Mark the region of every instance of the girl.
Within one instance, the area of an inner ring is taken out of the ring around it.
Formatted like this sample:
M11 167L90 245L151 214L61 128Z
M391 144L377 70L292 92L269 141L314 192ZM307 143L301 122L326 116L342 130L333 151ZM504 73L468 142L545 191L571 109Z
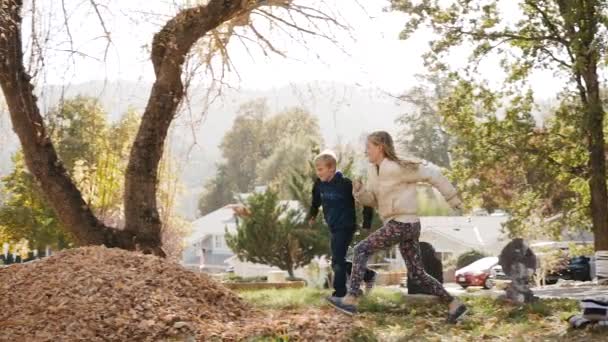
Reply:
M368 258L376 252L388 249L398 243L406 265L409 277L448 304L448 322L454 323L466 313L467 307L450 295L439 282L424 271L419 248L420 221L417 215L416 183L426 182L438 189L452 208L459 210L461 203L453 186L441 173L438 168L416 159L401 159L397 157L392 138L387 132L377 131L367 137L367 154L370 164L368 171L367 183L364 188L360 182L353 183L353 194L356 200L367 206L376 207L384 223L382 227L355 246L351 278L348 293L341 301L335 300L330 302L336 309L351 315L357 312L357 301L363 293L359 287L364 275Z

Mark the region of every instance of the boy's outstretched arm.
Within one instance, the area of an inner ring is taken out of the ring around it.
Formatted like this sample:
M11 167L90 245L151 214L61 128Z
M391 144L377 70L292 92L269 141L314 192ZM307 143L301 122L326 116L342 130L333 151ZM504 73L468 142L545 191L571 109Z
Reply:
M314 183L312 191L312 197L311 204L307 218L308 222L311 223L315 220L318 214L320 206L321 206L321 198L319 186L320 180L321 179L317 178Z

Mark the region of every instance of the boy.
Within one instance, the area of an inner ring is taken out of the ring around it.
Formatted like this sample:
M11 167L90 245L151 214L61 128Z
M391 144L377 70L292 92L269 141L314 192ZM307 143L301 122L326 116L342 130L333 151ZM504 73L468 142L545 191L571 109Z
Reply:
M313 186L312 201L309 216L310 225L315 221L320 206L323 206L323 212L325 220L330 229L331 238L332 267L334 274L333 286L334 290L332 296L335 300L343 297L347 294L346 280L349 264L346 260L346 254L349 246L352 241L356 226L355 202L352 193L352 182L340 172L336 170L337 159L332 151L325 150L314 159L317 178ZM363 228L367 229L371 228L371 221L373 214L373 208L365 207L363 211L364 215ZM366 289L370 290L375 280L375 271L366 270L364 280Z

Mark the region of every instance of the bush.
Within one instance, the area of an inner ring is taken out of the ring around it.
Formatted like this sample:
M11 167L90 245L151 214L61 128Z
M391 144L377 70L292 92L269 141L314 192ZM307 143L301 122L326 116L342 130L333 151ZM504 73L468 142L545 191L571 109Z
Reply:
M486 254L480 251L476 250L470 250L458 256L456 263L456 269L459 269L464 267L474 262L487 256Z

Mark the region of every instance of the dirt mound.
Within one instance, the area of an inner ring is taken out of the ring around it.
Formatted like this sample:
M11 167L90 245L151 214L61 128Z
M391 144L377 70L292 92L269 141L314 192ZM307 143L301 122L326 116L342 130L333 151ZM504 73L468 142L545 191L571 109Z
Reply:
M195 336L199 339L224 331L223 325L239 321L250 311L237 295L205 276L188 271L177 265L149 255L102 247L85 247L66 251L38 261L0 268L0 341L22 341L26 340L49 341L85 340L90 341L156 341L178 336Z

